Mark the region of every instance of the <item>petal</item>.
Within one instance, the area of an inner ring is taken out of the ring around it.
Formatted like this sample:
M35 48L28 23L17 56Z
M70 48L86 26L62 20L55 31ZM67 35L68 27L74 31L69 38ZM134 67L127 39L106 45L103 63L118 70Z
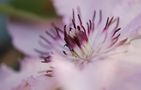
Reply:
M57 78L64 90L87 90L86 86L87 87L85 84L86 84L84 78L83 79L83 75L79 75L81 74L79 70L76 68L75 67L73 63L69 62L63 57L59 56L61 55L55 54L53 57L53 63L55 70L55 74ZM89 88L88 90L90 90Z
M3 64L1 65L0 66L0 78L1 80L7 78L9 76L7 75L12 75L14 72L12 69L7 66Z
M9 76L13 76L15 73L13 70L5 65L1 65L0 68L0 90L10 90L10 85L9 84L7 85L2 84L7 80L8 77L9 79Z
M141 64L141 59L140 61L141 57L140 55L141 51L141 46L140 48L141 43L141 39L137 39L130 42L130 43L124 46L123 44L123 46L118 48L115 50L113 51L115 52L108 57L113 57L111 58L121 61L119 60L130 62L134 64Z
M21 63L21 69L20 73L23 77L23 78L31 76L37 76L41 74L44 74L45 71L49 69L50 65L45 63L40 62L42 61L42 60L38 58L32 57L26 57Z
M16 90L55 90L56 87L57 89L57 85L54 79L55 78L49 78L45 76L40 76L36 77L29 77L21 82L18 86L13 89Z
M34 48L40 48L38 44L39 36L43 31L44 30L46 30L45 26L35 23L27 23L21 22L15 21L17 22L13 21L8 21L7 27L8 27L9 32L12 37L13 41L13 43L18 50L19 48L19 50L24 52L24 53L28 55L32 55L36 54L34 50Z
M128 47L126 51L127 52L122 52L111 55L111 58L112 56L113 60L117 60L118 62L118 67L114 80L112 81L113 83L111 85L111 89L108 90L140 90L141 88L140 84L141 82L141 69L140 71L141 65L141 55L140 57L141 50L141 46L140 48L141 43L141 39L135 39L137 40L133 40L130 44L127 45ZM118 51L123 51L121 50L125 48L123 47L117 49L121 49Z
M119 23L122 30L121 33L121 37L119 38L123 39L127 38L132 39L136 38L136 36L137 38L139 34L140 36L140 32L141 28L140 30L141 24L140 25L141 17L141 1L139 0L120 0L118 5L117 5L113 11L113 15L119 17L120 19L120 23Z
M10 68L6 66L5 67L4 65L0 67L0 80L1 78L0 83L0 90L12 90L12 87L17 85L19 82L20 81L16 75L17 73Z
M141 82L141 78L140 80L141 76L141 72L140 67L141 69L141 64L137 64L129 62L126 61L126 62L123 61L119 63L118 69L114 80L113 81L112 85L111 83L111 88L108 90L140 90L141 88L140 84Z
M14 86L13 90L32 90L32 88L30 84L26 81L23 81L20 85L15 88Z
M119 2L113 10L113 16L118 17L120 17L120 25L121 27L125 27L128 23L132 22L132 20L138 16L141 11L141 1L139 0L118 0L118 2Z
M141 11L136 17L135 16L133 20L130 21L132 22L129 22L124 28L123 26L123 30L121 32L121 38L126 38L133 39L137 37L141 34L141 23L140 25L141 17Z
M60 20L44 22L34 22L30 21L14 20L9 20L7 24L8 29L10 34L12 37L14 46L21 51L27 55L36 55L40 54L36 52L35 51L34 49L38 49L41 50L39 49L43 50L44 48L42 48L39 44L40 38L41 40L40 35L41 35L46 32L44 31L46 30L50 30L52 29L51 22L56 22L57 24L59 23L60 25ZM44 50L48 50L48 48L47 48Z
M105 16L109 15L111 12L113 8L117 3L117 0L105 0L107 1L103 0L62 0L64 1L60 0L53 0L54 2L54 6L56 7L58 14L64 17L64 22L67 23L69 22L72 16L72 11L73 9L77 10L79 7L78 13L80 9L80 11L82 15L82 17L84 21L85 22L92 18L94 11L95 9L99 14L99 10L102 10ZM97 15L99 16L98 13Z
M21 71L18 72L14 71L11 69L7 67L3 67L3 65L0 69L0 77L1 75L0 80L1 78L0 85L0 90L11 90L15 87L19 85L23 80L27 79L27 78L32 76L33 77L43 76L45 73L45 71L50 67L46 64L41 63L41 61L39 59L35 58L27 57L29 58L25 58L25 60L23 60L21 64L22 64Z
M110 84L111 84L117 68L116 66L117 66L116 62L112 60L105 60L97 61L93 63L91 63L87 65L82 69L81 69L74 65L74 63L70 62L68 62L65 58L61 57L58 55L54 55L53 59L54 61L54 65L56 72L57 78L61 83L62 86L64 86L65 90L102 90L106 88L109 88Z
M99 60L95 62L94 62L87 67L86 68L84 73L87 77L87 78L89 81L89 83L93 89L91 90L109 90L109 88L113 80L115 75L116 75L117 67L118 64L116 63L118 62L113 60L109 58L106 59L106 58L103 60Z

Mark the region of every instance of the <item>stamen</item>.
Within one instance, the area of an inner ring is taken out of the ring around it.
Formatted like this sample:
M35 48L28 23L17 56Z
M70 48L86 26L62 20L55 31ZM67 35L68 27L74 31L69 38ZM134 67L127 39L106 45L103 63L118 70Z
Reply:
M44 52L40 50L36 49L33 50L41 55L49 55L49 52Z
M53 77L53 70L47 70L45 76L52 77Z
M111 20L108 16L106 23L106 24L103 30L104 31L108 30L108 29L113 22L114 24L114 19L113 21L114 17L111 18Z
M66 55L68 54L64 51L63 50L64 55Z
M90 31L92 28L92 23L90 19L89 21L90 27Z
M119 28L115 30L112 36L113 38L116 34L116 33L120 31L122 29L120 28Z
M83 26L81 18L79 14L78 13L78 18L80 22L80 26Z
M102 10L100 10L99 13L99 19L98 24L100 24L102 20Z
M45 48L51 48L51 46L47 44L42 43L44 42L39 41L38 43L40 43L38 44Z
M46 56L48 57L41 56L40 58L44 59L45 60L40 62L44 63L50 63L51 61L51 56Z
M40 35L40 38L46 42L47 43L51 45L52 44L49 40L44 37L45 36Z
M112 46L118 41L120 34L117 35L117 36L112 39L112 43L111 46Z
M96 11L94 9L94 12L92 20L94 23L96 15Z
M91 30L88 22L87 24L88 36L90 34L90 30Z
M76 29L75 18L75 14L73 10L73 16L72 23L74 28Z
M118 29L119 23L119 16L116 20L115 18L116 22L116 25L114 29L114 31L117 27Z
M48 32L50 31L45 31L45 32L47 35L55 40L58 38L53 35Z
M52 22L52 26L53 26L55 30L58 30L58 32L63 33L64 31L58 27L53 23Z

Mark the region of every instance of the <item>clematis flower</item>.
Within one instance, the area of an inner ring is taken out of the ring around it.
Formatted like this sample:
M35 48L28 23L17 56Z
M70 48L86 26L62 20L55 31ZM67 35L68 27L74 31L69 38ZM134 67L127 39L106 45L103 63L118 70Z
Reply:
M48 30L44 33L40 35L40 40L38 44L42 47L42 49L37 47L35 50L37 52L44 58L47 64L51 62L54 69L54 75L64 90L141 90L140 81L140 75L141 71L140 69L141 65L140 60L141 59L140 54L140 33L141 9L140 0L110 0L106 1L102 0L86 0L88 1L80 0L64 0L62 1L58 0L54 0L54 4L58 12L63 18L64 24L65 24L63 28L59 28L54 24L54 30ZM12 30L14 25L16 31L15 25L9 24L9 30L13 31ZM48 60L48 57L51 57L51 59ZM14 36L12 37L16 40Z
M85 12L89 12L84 8L80 6L77 15L72 8L80 5L76 3L70 7L66 7L66 12L60 10L61 6L65 5L68 3L64 1L62 5L55 3L59 10L58 11L60 14L65 16L64 20L68 25L64 25L63 29L58 28L55 26L55 31L46 31L46 35L40 36L42 40L41 39L40 45L46 48L43 52L37 49L36 51L42 55L48 54L47 49L53 48L53 50L51 54L52 58L52 62L54 62L54 67L56 67L57 77L59 77L62 82L62 86L65 86L65 90L123 90L140 90L140 84L139 86L140 81L134 78L139 78L139 77L141 71L137 68L140 68L140 55L134 53L134 52L139 53L133 43L137 44L140 40L136 42L134 39L140 36L140 23L139 23L141 16L140 9L136 10L134 9L140 6L139 1L128 1L126 2L120 1L120 4L115 3L118 1L111 1L112 5L108 3L106 3L97 9L93 11L93 14ZM72 11L73 12L71 20L69 14L67 14ZM98 1L92 6L98 6L96 5L101 3ZM88 10L91 12L91 6L88 6ZM72 3L68 1L69 4ZM85 1L79 3L84 3ZM130 11L128 14L128 9ZM130 59L127 58L130 57ZM107 10L104 9L109 9ZM60 9L59 6L60 5Z

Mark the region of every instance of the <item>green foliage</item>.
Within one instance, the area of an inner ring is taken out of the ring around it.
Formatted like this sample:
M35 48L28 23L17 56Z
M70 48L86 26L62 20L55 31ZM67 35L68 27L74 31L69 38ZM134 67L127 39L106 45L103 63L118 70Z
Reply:
M51 0L12 0L10 4L11 5L16 8L26 11L39 15L45 17L52 17L56 16L56 14L53 6Z

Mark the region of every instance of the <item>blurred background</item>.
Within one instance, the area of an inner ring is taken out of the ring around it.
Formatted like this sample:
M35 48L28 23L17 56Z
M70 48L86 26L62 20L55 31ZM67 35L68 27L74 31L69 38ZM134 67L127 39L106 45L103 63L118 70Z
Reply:
M12 39L7 29L7 22L9 19L10 18L22 19L30 21L34 21L34 20L38 21L45 20L50 20L55 18L59 16L56 15L56 13L51 0L0 0L0 64L4 63L11 67L12 68L16 70L19 70L20 68L19 60L23 60L22 59L25 55L21 52L15 48L12 42Z

